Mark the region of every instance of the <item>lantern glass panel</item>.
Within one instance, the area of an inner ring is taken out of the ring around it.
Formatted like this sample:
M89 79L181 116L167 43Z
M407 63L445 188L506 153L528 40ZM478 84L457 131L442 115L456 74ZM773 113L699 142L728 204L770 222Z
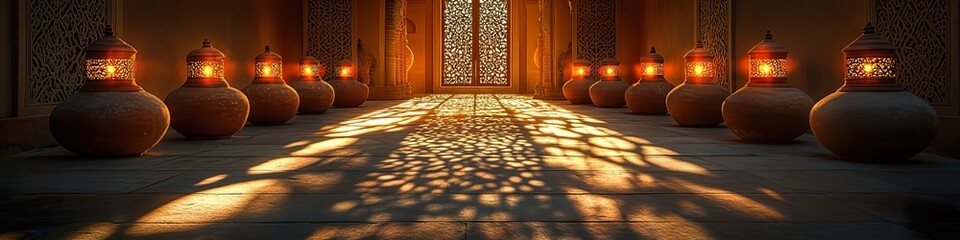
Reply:
M846 78L849 79L884 78L896 78L896 59L892 57L858 57L856 58L850 58L846 59Z
M663 74L663 64L661 63L642 63L641 66L643 73L644 76L662 76Z
M187 78L224 78L224 65L223 61L187 61Z
M573 76L578 77L584 77L588 75L590 71L590 67L588 66L574 66L574 69Z
M120 59L86 59L85 63L86 65L86 71L88 79L93 80L131 79L134 79L135 63L134 59L128 58L122 58Z
M749 77L754 78L787 78L786 63L786 59L750 59L749 66L750 70Z
M614 78L619 76L619 66L615 65L606 65L601 67L600 75L604 78Z
M315 64L303 64L305 65L301 65L301 75L307 77L318 77L320 76L320 72L319 65Z
M353 77L355 72L352 65L346 65L342 66L339 66L337 72L337 76L341 77L342 78L349 78Z
M255 76L258 77L281 77L282 73L282 68L281 63L277 62L257 62L255 65L256 69Z
M714 77L715 73L714 63L705 61L691 61L686 63L686 76L691 77Z

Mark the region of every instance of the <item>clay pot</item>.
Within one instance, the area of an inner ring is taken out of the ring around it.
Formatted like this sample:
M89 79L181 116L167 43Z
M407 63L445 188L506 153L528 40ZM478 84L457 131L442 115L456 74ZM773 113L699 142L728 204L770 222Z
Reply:
M725 100L722 110L724 119L728 128L735 134L745 141L761 143L787 143L805 133L809 128L808 116L814 102L806 93L790 85L787 79L786 60L788 52L782 45L774 41L771 35L768 31L763 40L748 52L751 60L748 84L733 94Z
M562 87L563 96L572 104L587 104L592 103L590 96L589 90L592 85L600 80L590 77L590 62L583 60L577 60L573 62L571 69L571 79L566 82Z
M161 100L143 90L131 92L79 92L73 95L58 105L51 114L50 121L51 132L58 143L68 150L80 155L109 156L123 157L134 156L140 156L158 144L167 131L170 121L170 116L166 107Z
M156 145L166 133L170 122L170 115L165 105L156 97L142 90L134 80L135 59L136 49L114 36L111 28L108 24L104 33L104 37L97 40L84 49L87 78L79 92L72 95L56 106L50 116L50 126L53 137L66 149L79 155L112 156L140 156Z
M290 86L297 92L300 97L300 102L298 112L302 114L321 114L327 112L332 107L335 97L335 92L332 86L323 80L303 80L302 78L290 84Z
M702 42L698 41L696 47L685 55L686 64L685 69L685 82L677 86L667 95L666 102L668 113L680 126L689 127L709 127L716 126L723 122L723 117L721 112L723 102L730 93L727 89L717 84L714 74L714 56L704 49Z
M171 127L185 137L193 139L211 139L228 138L232 136L242 128L246 122L250 109L248 100L242 92L229 86L223 77L223 54L211 46L210 42L205 40L202 47L192 51L187 56L188 73L187 80L184 85L170 93L165 100L171 114Z
M643 74L640 80L628 87L624 95L626 105L633 113L649 115L662 115L667 113L666 102L667 94L675 87L663 78L663 64L664 60L662 56L656 53L655 48L651 48L650 53L641 58L641 67Z
M590 96L589 90L591 86L599 81L598 79L588 78L584 78L582 79L572 79L568 81L563 85L562 90L564 97L572 104L588 104L592 103Z
M321 79L321 69L318 60L312 57L305 57L301 62L301 74L299 78L289 85L299 94L300 102L298 110L299 114L322 114L329 110L332 106L334 99L334 89L327 83Z
M175 90L169 94L165 100L171 114L171 127L185 137L193 139L213 139L228 138L232 136L242 128L246 122L250 109L250 105L243 93L236 89L228 86L220 87L191 87L185 86Z
M336 67L337 71L337 79L333 80L329 82L335 92L333 105L337 107L358 107L366 101L369 95L369 87L365 84L356 80L355 75L355 67L351 61L344 60L337 63Z
M725 88L715 83L684 83L679 85L669 92L666 99L666 106L670 115L680 126L689 127L711 127L716 126L723 122L723 116L721 111L723 102L729 95L729 91Z
M300 101L297 92L291 87L282 83L257 83L255 82L241 90L246 95L250 102L250 114L247 122L259 125L276 125L285 123L294 117L298 109Z
M358 107L366 101L369 95L369 87L366 85L358 81L350 79L346 80L342 79L336 79L329 82L335 92L333 105L337 107Z
M629 84L619 79L613 80L602 80L595 83L589 88L589 96L594 105L598 107L613 108L623 107L626 104L624 96Z
M820 100L812 109L810 115L811 129L818 140L828 149L841 158L858 161L887 162L908 160L925 149L933 140L938 130L939 118L934 109L924 100L902 89L897 82L896 62L898 57L895 46L878 35L872 26L868 23L860 37L843 50L846 60L845 83L838 91Z
M265 52L259 55L255 59L257 67L255 71L255 78L252 83L242 90L249 100L250 104L250 114L248 121L253 124L264 125L275 125L282 124L293 118L297 111L299 106L300 100L299 96L294 89L286 84L282 78L282 60L280 56L270 51L269 46L265 46Z

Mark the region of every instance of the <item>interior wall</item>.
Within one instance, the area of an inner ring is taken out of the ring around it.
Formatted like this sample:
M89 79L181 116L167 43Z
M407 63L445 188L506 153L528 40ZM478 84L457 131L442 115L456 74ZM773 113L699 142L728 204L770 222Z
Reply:
M377 82L379 86L383 86L385 81L384 68L385 67L384 40L385 30L384 25L385 21L383 8L384 4L382 0L357 0L354 6L355 22L356 26L354 36L363 42L365 51L375 57L374 70L371 76L372 82ZM350 51L356 52L357 48Z
M413 52L414 58L414 63L408 74L408 80L413 88L413 93L428 93L428 88L432 93L432 87L426 85L431 82L427 73L427 49L428 31L432 26L428 23L429 17L429 4L428 0L409 0L407 7L407 18L411 20L416 27L416 32L408 34L409 41L408 45Z
M621 79L631 84L638 81L641 73L639 63L641 58L649 52L648 42L645 36L647 25L642 15L637 13L644 13L645 1L621 0L618 6L617 33L617 59L621 62L620 67L620 73Z
M15 84L17 79L16 42L15 38L18 37L15 19L17 17L14 10L16 1L4 1L0 6L0 37L0 64L0 74L4 74L0 78L0 118L14 117L14 99L17 97Z
M843 58L842 49L861 34L867 18L867 0L848 0L844 1L826 0L782 1L754 0L736 0L734 4L734 45L735 83L738 88L746 84L749 70L747 52L762 40L765 31L770 30L775 40L784 45L789 52L788 59L789 82L808 93L814 100L818 100L833 92L843 84Z
M303 54L302 37L302 0L272 0L268 2L257 0L213 0L207 1L185 0L165 0L163 1L123 1L123 25L122 38L138 50L136 81L146 90L162 99L186 80L185 56L192 50L201 47L201 43L206 37L218 49L226 55L225 76L230 85L239 89L249 85L254 75L254 57L263 52L264 45L269 44L272 50L284 58L283 77L288 82L296 79L298 74L298 63Z
M643 8L647 9L644 14L629 14L633 16L639 15L647 27L644 35L641 39L646 40L639 46L642 51L641 57L647 53L651 47L655 47L658 53L664 57L664 76L666 80L675 85L682 83L684 79L683 67L685 62L683 56L689 51L695 47L696 39L696 32L695 19L696 5L695 0L649 0L643 2Z
M524 69L524 74L520 79L523 85L520 93L525 94L533 94L537 84L539 83L539 68L535 63L535 53L538 47L539 15L539 0L525 0L524 5L525 17L523 27L524 25L524 30L525 38L523 39L524 49L523 53L524 57L522 60L525 64Z

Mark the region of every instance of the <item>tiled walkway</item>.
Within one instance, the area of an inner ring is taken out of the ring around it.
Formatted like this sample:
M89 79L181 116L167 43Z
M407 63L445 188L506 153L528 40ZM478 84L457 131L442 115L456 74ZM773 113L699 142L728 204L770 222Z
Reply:
M652 238L679 239L869 239L956 238L960 231L960 160L922 153L909 164L867 164L836 160L808 134L789 145L759 145L740 143L727 128L680 128L667 116L641 116L628 114L626 109L603 109L513 95L432 95L411 100L369 102L359 109L333 109L326 115L298 116L286 126L248 126L233 139L210 141L187 141L171 130L166 139L144 157L127 159L79 159L59 147L1 158L0 167L0 238L91 238L224 239L381 238L426 239L629 239Z

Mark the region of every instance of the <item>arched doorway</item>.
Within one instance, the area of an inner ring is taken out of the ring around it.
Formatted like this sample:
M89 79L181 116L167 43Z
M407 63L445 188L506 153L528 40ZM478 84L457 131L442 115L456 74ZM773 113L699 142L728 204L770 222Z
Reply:
M444 0L443 4L442 19L442 71L441 86L510 86L509 69L509 8L508 0Z

